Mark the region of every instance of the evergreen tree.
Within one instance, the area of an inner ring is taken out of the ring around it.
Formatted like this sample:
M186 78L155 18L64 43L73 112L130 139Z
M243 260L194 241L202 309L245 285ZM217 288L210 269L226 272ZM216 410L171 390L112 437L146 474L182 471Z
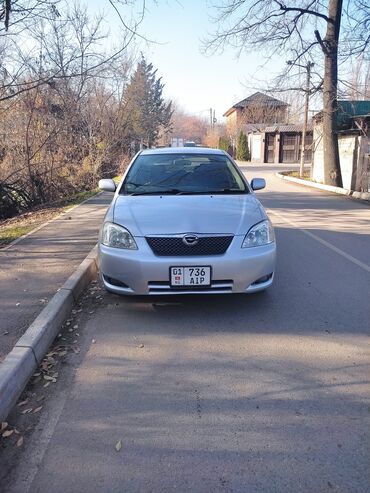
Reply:
M219 143L218 145L219 149L223 150L226 152L228 152L230 146L230 142L228 138L224 136L220 136L222 137L219 137Z
M247 136L241 131L240 132L238 140L236 157L238 160L245 161L250 161L250 155Z
M139 141L150 147L155 144L161 132L168 132L171 126L172 108L172 102L166 103L162 95L164 85L160 79L156 77L157 70L154 69L152 64L147 62L143 55L125 91L124 98L124 119L123 123L126 138Z

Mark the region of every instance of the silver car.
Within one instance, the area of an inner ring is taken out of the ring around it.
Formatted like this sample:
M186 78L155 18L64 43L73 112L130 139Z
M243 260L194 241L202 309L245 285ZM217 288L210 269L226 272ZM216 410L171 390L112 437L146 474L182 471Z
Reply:
M276 247L273 227L254 191L265 187L265 180L256 178L249 184L229 155L220 150L204 148L162 148L141 151L134 158L117 188L112 180L100 180L99 185L102 190L116 192L100 231L99 248L100 271L105 288L110 292L128 295L142 295L251 293L263 290L272 285L275 269Z

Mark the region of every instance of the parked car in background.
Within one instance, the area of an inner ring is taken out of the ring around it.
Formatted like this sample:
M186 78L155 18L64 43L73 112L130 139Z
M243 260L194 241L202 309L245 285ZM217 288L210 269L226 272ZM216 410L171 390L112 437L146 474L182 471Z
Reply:
M205 148L162 148L142 151L136 155L118 187L110 180L101 180L99 185L102 190L116 192L101 229L99 244L99 259L101 276L105 287L108 291L119 294L146 295L204 293L251 293L265 289L272 285L275 268L276 247L273 226L253 191L266 187L263 179L255 178L249 184L232 159L223 151Z

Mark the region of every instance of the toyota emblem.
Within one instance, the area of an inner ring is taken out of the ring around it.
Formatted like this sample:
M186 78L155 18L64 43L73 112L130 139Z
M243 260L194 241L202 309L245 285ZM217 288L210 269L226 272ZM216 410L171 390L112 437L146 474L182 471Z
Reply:
M188 234L189 235L185 235L182 239L183 243L188 246L194 246L198 243L199 239L196 235L192 235Z

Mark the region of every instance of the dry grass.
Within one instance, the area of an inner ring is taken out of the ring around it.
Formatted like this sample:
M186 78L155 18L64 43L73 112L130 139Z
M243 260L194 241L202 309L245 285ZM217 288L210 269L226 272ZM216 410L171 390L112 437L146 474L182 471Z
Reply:
M301 175L300 177L299 171L287 171L283 173L284 175L289 176L296 178L298 178L309 181L315 181L313 180L312 180L310 175L310 171L306 170L305 170L302 177Z

